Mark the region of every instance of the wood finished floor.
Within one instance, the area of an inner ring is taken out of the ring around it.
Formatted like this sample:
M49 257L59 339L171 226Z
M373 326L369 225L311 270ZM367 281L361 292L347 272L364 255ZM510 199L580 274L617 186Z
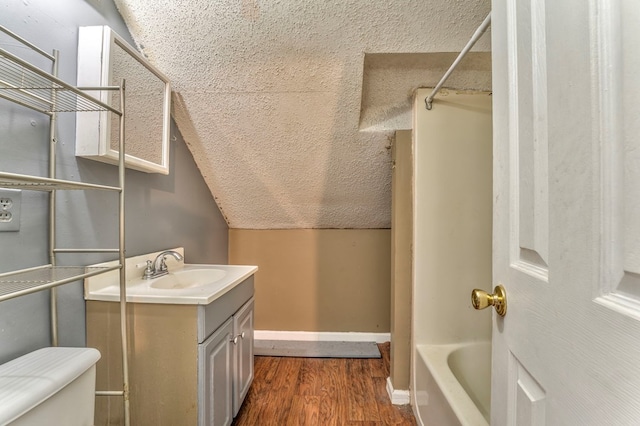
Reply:
M255 378L241 409L232 426L280 426L284 425L301 426L317 426L416 425L410 406L395 406L391 404L386 389L386 379L389 375L389 343L379 345L382 355L382 359L335 359L319 358L255 357Z

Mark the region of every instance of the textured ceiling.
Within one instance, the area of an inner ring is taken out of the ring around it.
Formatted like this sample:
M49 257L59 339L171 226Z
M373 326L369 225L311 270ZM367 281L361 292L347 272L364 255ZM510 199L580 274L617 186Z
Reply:
M257 229L294 228L386 228L390 226L391 174L389 142L395 128L407 128L409 100L415 87L435 84L444 68L442 56L428 53L459 52L490 10L490 0L272 0L171 0L115 0L119 10L143 53L171 79L174 92L174 118L230 227ZM457 83L465 88L487 89L490 73L487 54L470 65L468 75ZM485 35L474 50L489 51L489 35ZM416 69L428 70L421 78ZM404 54L428 54L413 57Z

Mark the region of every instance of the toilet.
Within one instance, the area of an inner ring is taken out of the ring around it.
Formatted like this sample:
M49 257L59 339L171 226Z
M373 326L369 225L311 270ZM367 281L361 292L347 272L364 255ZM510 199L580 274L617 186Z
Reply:
M93 425L94 417L95 387L95 365L100 357L99 351L91 348L48 347L34 351L4 364L0 365L0 425L23 426L53 425L78 426Z

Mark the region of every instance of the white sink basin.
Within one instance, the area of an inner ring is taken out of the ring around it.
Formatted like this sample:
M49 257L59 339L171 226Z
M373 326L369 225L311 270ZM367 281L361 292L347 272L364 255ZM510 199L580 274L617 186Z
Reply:
M208 304L232 289L255 273L259 269L255 266L227 265L190 264L169 264L169 274L155 279L142 279L140 268L132 269L129 273L126 285L127 301L137 303L195 304ZM117 271L113 271L108 273L85 279L85 300L118 301L120 292ZM135 259L131 264L139 264L147 259Z
M157 289L168 290L192 288L206 286L222 280L227 274L225 270L213 268L201 269L185 269L179 270L149 281L150 287Z

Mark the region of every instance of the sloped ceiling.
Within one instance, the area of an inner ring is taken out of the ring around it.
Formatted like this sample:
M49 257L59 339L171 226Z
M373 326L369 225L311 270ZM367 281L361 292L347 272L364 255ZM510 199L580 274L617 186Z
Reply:
M365 55L389 55L368 57L376 64L392 62L399 68L415 68L404 54L423 54L420 67L430 70L429 53L459 52L490 10L490 0L171 0L115 0L120 12L144 55L171 79L174 92L174 116L201 172L231 228L266 229L291 228L386 228L390 226L391 184L390 140L396 127L407 127L411 93L416 87L434 85L440 76L436 71L418 77L415 72L379 73L377 82L365 79ZM465 88L486 89L490 82L487 53L474 72L460 82ZM490 38L487 33L474 50L488 51ZM442 56L433 56L433 69L443 69ZM389 94L401 98L394 100L384 94L390 86Z

